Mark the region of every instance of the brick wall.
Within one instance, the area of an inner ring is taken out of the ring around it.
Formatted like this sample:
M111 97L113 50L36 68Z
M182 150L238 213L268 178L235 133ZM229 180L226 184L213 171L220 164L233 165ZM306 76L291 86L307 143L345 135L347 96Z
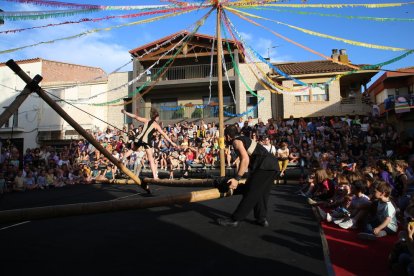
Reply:
M42 60L42 73L43 79L42 83L47 84L57 83L74 82L92 82L98 79L101 81L106 79L106 74L103 70L99 68L79 65L60 62L46 60Z

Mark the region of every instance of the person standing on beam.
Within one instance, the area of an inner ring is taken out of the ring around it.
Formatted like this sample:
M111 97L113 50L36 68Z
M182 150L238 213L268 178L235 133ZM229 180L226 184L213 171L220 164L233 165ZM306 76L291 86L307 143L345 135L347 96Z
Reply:
M178 147L162 129L158 123L159 121L159 113L155 110L151 108L151 114L150 119L139 117L138 115L127 112L124 109L120 111L127 116L132 118L144 124L142 132L136 136L135 141L135 147L140 147L140 146L144 147L146 152L147 156L152 172L154 179L158 179L158 173L154 158L154 154L151 143L154 134L157 130L173 147Z
M276 157L267 151L265 147L246 136L239 136L238 129L235 125L231 125L225 128L224 134L226 143L233 146L240 159L237 175L229 180L228 179L229 188L235 190L235 194L240 193L244 196L231 217L227 218L218 218L217 223L222 226L233 227L237 227L248 215L250 211L254 210L255 223L264 227L270 226L267 219L267 204L271 188L277 173L278 161ZM249 173L245 184L238 186L240 180L246 172L248 168Z

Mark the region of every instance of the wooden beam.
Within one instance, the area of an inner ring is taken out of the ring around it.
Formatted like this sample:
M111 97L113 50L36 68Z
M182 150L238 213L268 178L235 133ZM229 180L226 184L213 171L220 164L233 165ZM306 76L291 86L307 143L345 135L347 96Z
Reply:
M144 183L160 185L172 186L183 187L211 187L215 184L213 179L159 179L147 178L143 178L142 181ZM109 184L126 185L132 185L136 184L133 180L125 179L116 179L114 180L96 180L95 183Z
M132 172L120 161L118 160L110 153L90 134L82 128L76 120L71 117L64 111L62 107L58 105L55 101L51 99L41 87L34 83L32 79L23 71L21 69L13 60L9 60L7 66L17 74L22 80L28 84L31 91L34 91L53 109L67 122L82 136L87 140L98 150L110 161L129 177L134 180L139 186L141 183L140 179ZM148 192L150 191L146 187L142 187Z
M1 127L9 120L12 115L16 113L21 105L27 98L32 92L32 91L29 85L27 85L23 90L8 107L4 110L0 116L0 127ZM31 82L33 86L37 86L41 81L43 79L40 75L36 75L33 80L30 77L26 79L26 80ZM8 65L13 66L13 71L15 70L19 72L23 70L19 67L14 68L14 64L16 64L10 60L6 62L7 67Z

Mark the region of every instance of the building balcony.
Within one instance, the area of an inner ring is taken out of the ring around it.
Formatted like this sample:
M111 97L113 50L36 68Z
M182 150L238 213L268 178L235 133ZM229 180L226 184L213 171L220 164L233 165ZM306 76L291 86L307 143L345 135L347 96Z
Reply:
M192 106L160 106L157 110L160 116L160 121L169 121L192 120L197 119L218 118L219 114L219 110L218 106L203 106L201 109L201 106L194 105ZM236 114L236 106L234 105L223 106L224 112L224 116L229 117L225 114ZM151 108L139 108L139 116L145 117L149 117L150 111Z
M151 69L151 73L141 78L139 82L149 81L153 81L157 80L160 75L162 75L161 80L162 81L188 80L193 79L200 79L209 78L210 76L211 67L210 64L199 64L201 65L196 65L174 66L170 67L167 72L163 76L162 73L157 74L161 67ZM226 63L226 67L228 71L228 76L233 77L235 76L233 67L232 63ZM217 77L217 65L213 65L212 77ZM223 72L224 75L224 69Z

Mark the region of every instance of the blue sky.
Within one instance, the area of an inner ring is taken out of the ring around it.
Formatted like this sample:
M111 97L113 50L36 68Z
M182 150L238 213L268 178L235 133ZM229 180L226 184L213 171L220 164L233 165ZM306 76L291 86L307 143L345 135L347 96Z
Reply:
M130 60L129 50L188 28L206 13L208 9L202 9L191 13L165 19L151 23L101 32L75 39L37 46L6 54L0 54L0 63L12 58L16 60L39 57L47 59L91 66L100 67L109 73ZM403 48L414 49L414 22L383 22L291 13L292 12L243 9L245 11L303 28L343 38L369 43ZM255 19L259 23L289 38L314 50L329 56L334 48L347 50L351 62L358 64L377 64L393 58L403 53L359 47L341 42L309 35L271 22ZM279 38L267 31L235 16L230 14L230 18L238 31L255 50L266 58L269 53L272 61L301 61L320 60L320 57ZM149 17L139 17L130 19L116 19L92 23L72 24L27 31L14 34L0 34L0 51L74 35L92 29L112 26L140 20ZM350 16L360 16L398 18L414 18L414 4L401 7L372 9L364 8L316 9L289 9L293 11L299 11ZM18 21L6 21L4 25L0 25L0 31L78 20L82 18L95 18L118 14L136 13L139 11L104 11L73 16L42 20ZM106 5L138 5L167 4L161 1L143 1L120 0L116 1L100 0L79 1L71 0L71 3ZM0 8L6 11L22 11L53 10L57 8L26 4L18 4L0 0ZM357 3L392 3L409 1L360 0L348 1L340 0L307 0L308 4ZM216 18L214 12L198 33L214 35ZM403 67L414 66L414 54L398 62L386 66L385 68L392 70ZM300 0L283 2L295 4Z

